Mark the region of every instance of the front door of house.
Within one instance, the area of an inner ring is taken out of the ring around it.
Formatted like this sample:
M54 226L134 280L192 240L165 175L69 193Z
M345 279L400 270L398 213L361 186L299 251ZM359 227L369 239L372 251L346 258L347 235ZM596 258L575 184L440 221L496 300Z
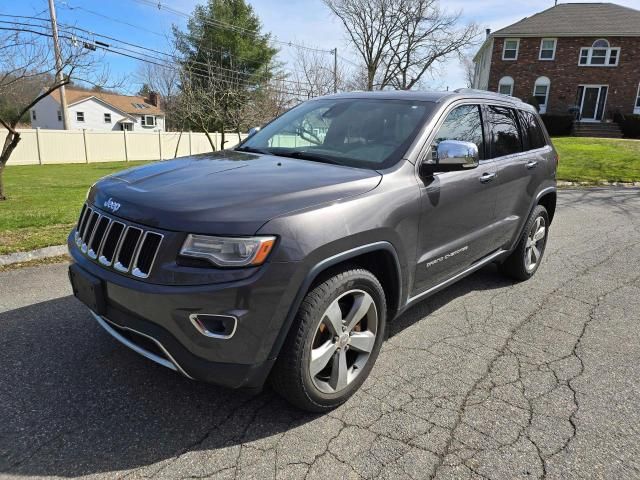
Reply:
M582 121L600 121L603 119L606 103L606 99L609 87L601 85L587 85L579 87L578 97L580 102L581 114L580 116Z

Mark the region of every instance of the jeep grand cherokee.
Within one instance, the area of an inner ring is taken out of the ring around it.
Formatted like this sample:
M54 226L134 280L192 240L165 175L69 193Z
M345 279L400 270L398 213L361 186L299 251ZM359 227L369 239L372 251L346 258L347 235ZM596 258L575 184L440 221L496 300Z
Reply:
M361 386L375 364L389 322L415 303L489 263L498 263L501 270L518 280L528 280L540 266L556 204L557 155L535 109L513 97L463 90L443 93L391 92L341 94L308 101L281 115L234 149L150 164L111 175L97 182L90 190L78 222L67 241L72 258L70 277L75 295L89 307L95 320L116 339L144 356L187 377L236 388L260 389L269 378L277 391L294 404L311 411L326 411L344 402Z

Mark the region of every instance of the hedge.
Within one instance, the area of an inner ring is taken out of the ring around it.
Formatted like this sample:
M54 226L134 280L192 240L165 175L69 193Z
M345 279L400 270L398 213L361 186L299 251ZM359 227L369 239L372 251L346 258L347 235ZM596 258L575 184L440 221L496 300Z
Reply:
M574 121L574 116L570 114L543 114L541 117L548 131L551 136L569 136L571 133Z
M640 115L626 115L618 121L624 136L627 138L640 138Z

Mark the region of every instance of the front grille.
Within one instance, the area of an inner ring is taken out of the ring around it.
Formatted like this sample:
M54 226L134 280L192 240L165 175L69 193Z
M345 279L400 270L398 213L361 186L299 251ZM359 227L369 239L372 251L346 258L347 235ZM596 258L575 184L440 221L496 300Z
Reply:
M75 237L76 244L85 255L106 267L111 267L122 273L130 273L139 278L147 278L151 271L163 238L162 234L133 226L112 218L85 204L81 212L76 228Z

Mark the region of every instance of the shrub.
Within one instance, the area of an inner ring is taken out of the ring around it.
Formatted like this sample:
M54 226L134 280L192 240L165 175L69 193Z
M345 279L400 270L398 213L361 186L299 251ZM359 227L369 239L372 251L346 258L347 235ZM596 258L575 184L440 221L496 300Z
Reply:
M640 115L624 115L618 122L625 137L628 138L640 138Z
M574 121L574 116L570 114L543 114L541 117L548 131L551 136L567 136L571 134Z
M540 106L538 101L536 97L534 96L530 96L532 97L529 97L526 103L527 103L532 106L539 112L540 110Z

